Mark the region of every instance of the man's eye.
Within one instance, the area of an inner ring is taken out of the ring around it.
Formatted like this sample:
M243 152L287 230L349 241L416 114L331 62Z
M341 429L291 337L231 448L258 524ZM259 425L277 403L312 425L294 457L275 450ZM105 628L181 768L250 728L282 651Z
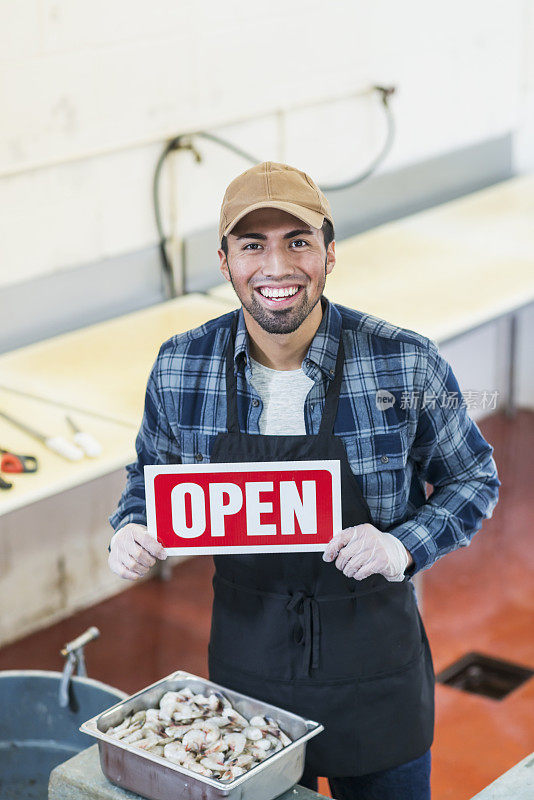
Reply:
M294 245L299 245L299 246L303 245L307 245L308 243L307 241L302 239L297 239L299 240L292 240L291 244Z
M251 242L253 243L246 244L243 248L243 250L254 249L259 248L262 246L260 244L256 242Z

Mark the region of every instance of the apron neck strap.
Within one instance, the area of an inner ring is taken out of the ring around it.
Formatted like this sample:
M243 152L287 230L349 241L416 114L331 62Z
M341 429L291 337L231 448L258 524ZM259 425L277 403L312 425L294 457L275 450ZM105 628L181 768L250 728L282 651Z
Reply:
M319 431L319 435L328 435L333 433L334 426L337 413L338 404L342 379L344 362L344 349L342 339L342 331L340 331L340 335L334 376L327 390L323 414Z
M234 361L235 341L238 319L237 314L231 324L228 344L226 352L226 389L227 411L227 432L236 434L240 432L238 417L237 392L237 383L234 371ZM340 336L336 361L335 374L327 390L324 409L319 432L319 435L332 434L336 417L344 364L344 350L342 340L342 331Z
M226 354L226 390L227 412L227 429L228 433L238 434L240 431L238 419L237 392L237 384L236 377L234 373L234 362L235 340L237 328L238 316L237 314L232 321Z

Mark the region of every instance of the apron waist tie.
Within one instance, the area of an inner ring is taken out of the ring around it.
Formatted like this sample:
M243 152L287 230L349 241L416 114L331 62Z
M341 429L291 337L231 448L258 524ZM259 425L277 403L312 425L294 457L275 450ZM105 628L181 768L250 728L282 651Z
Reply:
M344 601L348 599L355 600L367 594L376 592L391 587L392 584L383 579L383 585L375 585L377 584L369 579L365 579L368 583L363 591L356 581L353 591L323 595L316 595L313 599L320 603L325 602L333 602ZM273 592L247 586L225 578L216 573L214 577L214 584L219 583L234 590L258 596L280 600L290 600L297 595L278 592ZM307 597L302 591L295 593ZM371 578L382 577L377 575L372 575ZM405 577L404 582L410 580Z
M303 659L303 670L305 675L310 676L311 670L319 668L320 642L320 625L319 602L336 602L349 600L356 601L362 595L379 591L392 585L384 581L384 586L376 586L372 580L363 592L358 586L353 592L314 596L307 595L304 591L300 590L291 595L279 592L270 592L236 583L216 573L214 577L214 587L219 583L238 592L284 601L288 611L295 611L304 618L302 619L302 638L295 643L304 646Z
M296 643L304 645L303 660L303 669L305 674L309 676L312 669L317 669L319 665L320 639L320 621L318 604L315 597L307 595L304 592L300 591L294 594L285 607L290 611L295 611L303 617L302 629L303 633L302 638Z

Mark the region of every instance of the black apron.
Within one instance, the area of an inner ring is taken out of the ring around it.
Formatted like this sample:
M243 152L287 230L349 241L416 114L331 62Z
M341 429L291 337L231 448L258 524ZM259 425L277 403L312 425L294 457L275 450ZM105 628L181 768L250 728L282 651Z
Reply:
M214 596L208 668L213 681L324 724L325 731L307 743L306 769L319 776L355 776L393 767L422 755L432 744L434 715L434 675L429 647L411 583L406 578L401 582L389 582L379 574L360 581L347 578L334 564L322 561L322 552L215 556ZM366 500L350 467L342 438L333 435L344 362L341 334L334 377L329 384L319 435L278 436L241 433L239 429L234 354L237 316L231 330L226 357L227 431L216 436L210 459L215 463L316 460L340 460L343 528L372 521Z

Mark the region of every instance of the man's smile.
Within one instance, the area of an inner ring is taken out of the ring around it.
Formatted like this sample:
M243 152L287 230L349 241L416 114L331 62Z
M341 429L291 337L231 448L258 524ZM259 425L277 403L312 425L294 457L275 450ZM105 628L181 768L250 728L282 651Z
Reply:
M261 297L267 307L282 306L287 306L291 304L294 299L302 292L303 287L298 285L294 285L283 287L271 286L265 286L257 287L255 290Z

